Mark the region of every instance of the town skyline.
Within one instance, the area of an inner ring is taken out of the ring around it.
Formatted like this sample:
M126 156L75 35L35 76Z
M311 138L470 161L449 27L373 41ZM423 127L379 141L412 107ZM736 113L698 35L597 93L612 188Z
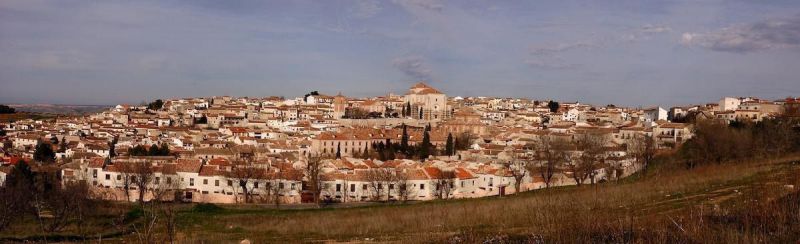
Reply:
M750 96L779 99L800 93L796 77L800 74L792 65L799 62L800 25L799 2L696 1L688 2L656 1L548 1L527 3L454 2L450 1L359 1L334 2L297 1L292 3L249 1L221 3L200 1L169 3L151 1L123 2L100 2L4 1L0 7L0 52L6 57L0 61L0 103L112 104L133 103L157 98L226 96L298 96L314 90L329 94L341 91L355 98L398 92L422 79L454 96L484 96L529 98L631 106L694 104L727 96Z

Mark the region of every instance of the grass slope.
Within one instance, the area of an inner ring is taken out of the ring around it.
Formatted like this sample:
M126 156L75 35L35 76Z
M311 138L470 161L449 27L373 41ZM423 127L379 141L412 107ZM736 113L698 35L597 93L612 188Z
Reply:
M797 185L800 175L800 165L791 164L792 160L705 166L691 170L673 169L662 166L645 176L637 176L631 179L593 186L557 188L523 193L515 196L428 202L403 205L392 204L344 209L281 210L247 207L226 207L212 211L199 211L187 210L181 215L182 231L187 240L227 241L247 239L257 242L314 241L351 241L370 240L394 242L447 241L482 242L488 240L505 241L590 242L701 242L778 241L797 240L800 225L795 218L782 229L776 230L768 223L757 222L757 218L769 215L786 215L798 217L796 191L789 190L785 185ZM788 198L793 198L787 203L780 203Z

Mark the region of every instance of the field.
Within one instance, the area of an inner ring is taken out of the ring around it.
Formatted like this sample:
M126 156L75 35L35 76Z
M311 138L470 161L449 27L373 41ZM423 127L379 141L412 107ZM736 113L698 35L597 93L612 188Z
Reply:
M530 192L510 197L430 202L407 205L389 205L345 209L295 210L270 210L247 208L227 208L204 212L186 212L182 217L184 225L183 232L193 240L236 240L249 239L258 242L309 241L351 241L364 240L408 242L426 241L437 242L482 242L488 240L566 242L709 242L722 243L767 241L772 242L796 241L800 236L797 190L785 185L796 185L800 179L800 166L784 159L767 162L706 166L690 170L658 168L654 174L618 182L585 187L570 187Z
M653 243L713 243L792 242L800 240L800 194L797 189L800 178L799 156L782 159L707 165L688 170L667 162L656 165L647 172L621 181L582 187L567 187L528 192L513 196L400 204L378 204L345 208L334 208L276 209L272 206L182 205L177 208L178 240L189 242L233 242L247 239L255 243L355 241L400 242L449 242L453 243L494 242L532 242L543 241L549 243L624 242ZM115 229L107 222L123 215L131 222L137 221L129 206L105 204L99 214L90 220L90 233L102 233L108 241L136 240L136 234L129 229ZM5 241L42 240L37 234L35 221L31 220L23 226L16 226L0 234ZM73 227L56 236L48 236L50 240L76 240Z

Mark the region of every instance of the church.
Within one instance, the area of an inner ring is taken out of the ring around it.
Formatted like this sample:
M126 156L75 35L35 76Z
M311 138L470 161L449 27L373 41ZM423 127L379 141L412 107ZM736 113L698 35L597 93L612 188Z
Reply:
M411 105L411 117L415 119L437 121L446 119L451 116L451 112L447 104L447 98L445 94L428 85L423 82L419 82L410 88L408 93L404 97L404 102Z

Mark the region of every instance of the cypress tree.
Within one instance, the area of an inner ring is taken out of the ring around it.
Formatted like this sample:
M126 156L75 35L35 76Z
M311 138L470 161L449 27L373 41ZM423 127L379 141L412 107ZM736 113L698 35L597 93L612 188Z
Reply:
M160 149L157 144L152 144L149 149L148 151L148 155L151 156L158 156L159 152L160 154Z
M400 149L404 151L408 148L408 143L409 137L407 131L407 127L404 123L402 129L402 133Z
M341 157L341 151L340 144L341 143L337 144L337 148L336 155L335 155L337 159L340 159Z
M454 143L453 138L451 133L448 133L448 135L445 148L445 152L447 156L451 156L454 155Z
M419 158L424 160L430 156L430 151L431 145L429 133L426 130L423 135L423 137L421 145L420 145L418 153L419 153Z

